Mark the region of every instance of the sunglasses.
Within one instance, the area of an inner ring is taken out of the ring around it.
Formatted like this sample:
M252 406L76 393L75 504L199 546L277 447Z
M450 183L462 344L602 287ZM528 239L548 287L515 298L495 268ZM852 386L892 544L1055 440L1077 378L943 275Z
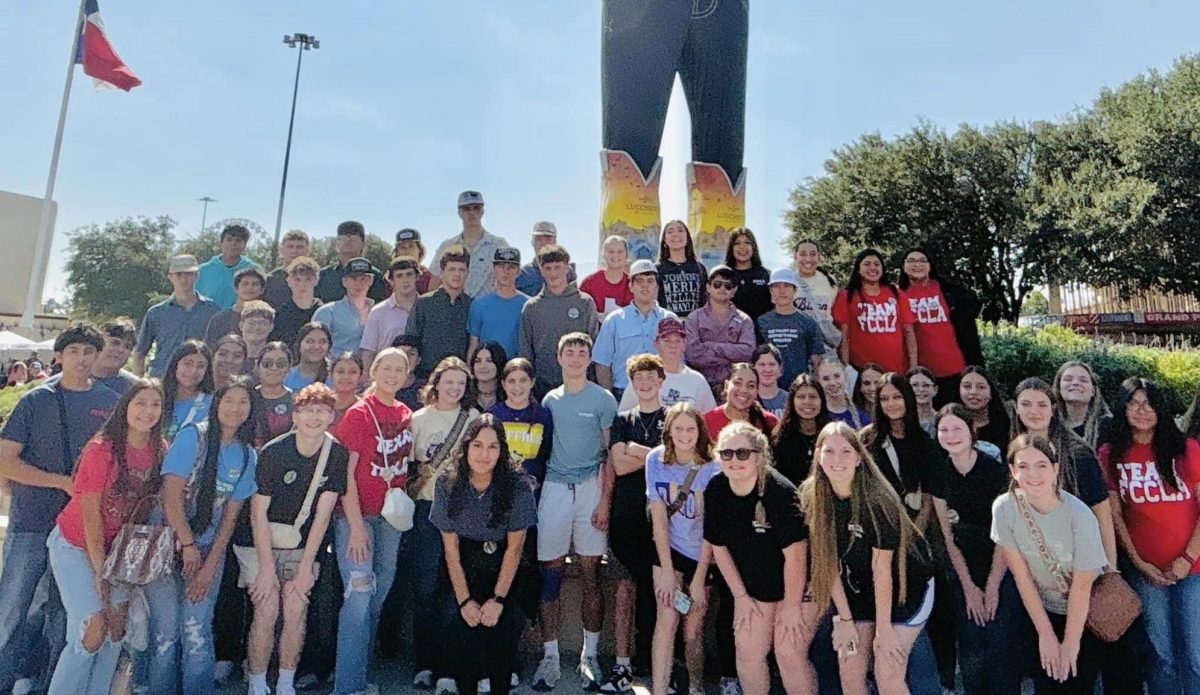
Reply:
M290 361L287 359L280 359L276 360L264 359L259 362L259 365L264 368L271 369L282 369L290 367Z
M748 460L753 453L757 453L761 450L753 448L739 448L737 449L721 449L716 452L722 461L731 461L736 456L737 460L742 461Z
M735 288L735 283L731 281L714 280L709 283L715 289L729 289L731 290Z

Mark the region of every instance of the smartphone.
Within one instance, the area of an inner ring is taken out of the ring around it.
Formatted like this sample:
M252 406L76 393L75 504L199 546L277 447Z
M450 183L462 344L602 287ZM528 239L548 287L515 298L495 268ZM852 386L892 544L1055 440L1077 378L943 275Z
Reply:
M687 615L694 601L686 594L683 591L676 589L673 595L673 604L678 613L682 615Z
M857 642L851 642L844 650L840 650L839 653L840 658L844 659L858 655Z

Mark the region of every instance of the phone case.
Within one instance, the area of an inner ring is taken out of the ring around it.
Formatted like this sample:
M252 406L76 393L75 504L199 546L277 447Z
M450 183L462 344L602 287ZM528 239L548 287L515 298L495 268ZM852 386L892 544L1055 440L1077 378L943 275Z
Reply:
M674 593L673 598L674 608L682 615L686 615L692 606L693 600L685 593L677 589Z

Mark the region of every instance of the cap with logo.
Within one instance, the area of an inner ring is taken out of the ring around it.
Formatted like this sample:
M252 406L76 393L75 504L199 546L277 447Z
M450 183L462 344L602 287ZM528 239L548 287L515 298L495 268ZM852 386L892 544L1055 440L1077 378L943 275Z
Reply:
M493 264L500 264L504 263L520 265L520 253L518 249L510 247L503 247L495 249L494 254Z
M546 236L556 238L557 236L557 228L554 223L547 221L540 221L534 224L532 232L533 236Z
M482 194L480 192L472 190L462 191L458 197L458 205L459 207L476 204L483 205L484 201Z
M770 285L780 283L789 284L798 289L800 285L797 277L795 271L789 268L780 268L771 272L769 280Z
M373 270L370 261L364 257L357 257L347 261L343 275L345 277L352 276L373 275Z
M168 272L172 273L189 272L197 272L199 267L196 259L194 255L186 254L181 254L172 258L170 262Z
M719 264L712 267L708 272L710 282L714 276L721 276L730 279L735 279L736 275L733 269L726 265L722 264Z
M421 237L419 231L411 228L405 228L400 230L396 234L396 243L399 243L407 241L420 241Z
M655 264L650 259L640 259L635 261L634 261L630 268L630 277L649 273L658 274L658 270Z
M657 326L657 337L660 338L670 335L678 335L682 337L686 337L686 329L684 323L676 318L669 317L661 319Z

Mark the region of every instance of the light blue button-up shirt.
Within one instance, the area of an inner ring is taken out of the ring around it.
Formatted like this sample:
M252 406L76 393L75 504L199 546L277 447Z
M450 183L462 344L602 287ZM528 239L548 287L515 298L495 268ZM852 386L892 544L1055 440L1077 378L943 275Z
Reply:
M347 296L337 301L323 305L314 312L312 319L325 325L329 328L333 338L332 355L338 355L345 351L357 352L361 342L365 325L360 316L358 310ZM368 297L367 302L368 310L375 304Z
M626 370L627 360L633 356L646 353L657 354L654 344L659 322L665 318L677 318L676 314L661 307L657 304L645 315L633 303L614 311L605 319L595 341L592 362L611 369L614 389L627 389L629 379Z

